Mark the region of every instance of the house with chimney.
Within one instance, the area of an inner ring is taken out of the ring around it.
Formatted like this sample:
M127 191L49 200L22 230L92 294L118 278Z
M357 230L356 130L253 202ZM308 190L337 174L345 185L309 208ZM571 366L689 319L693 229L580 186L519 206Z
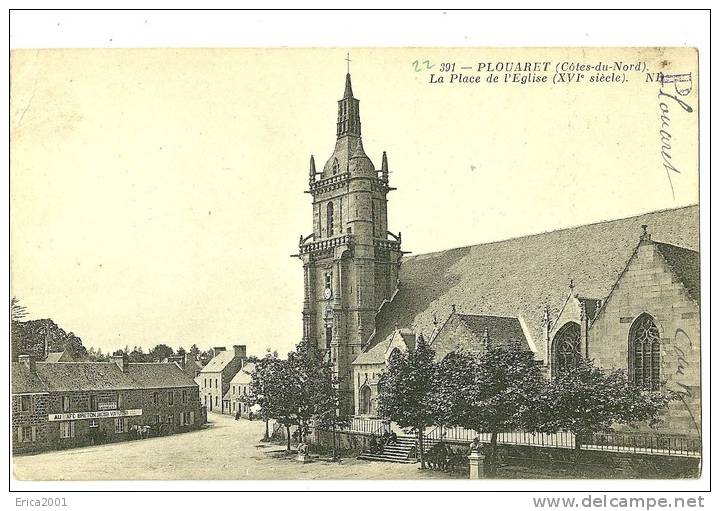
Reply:
M252 376L256 367L254 362L244 363L242 368L233 378L230 382L229 389L223 398L224 404L224 413L234 415L238 414L244 418L250 418L251 407L249 403L250 390L252 381Z
M213 347L213 357L200 371L195 380L199 386L202 402L206 407L208 412L223 413L224 409L230 405L223 399L230 387L230 382L243 367L247 358L245 345L233 345L232 350L228 350L224 347Z
M137 429L141 428L153 436L169 434L196 429L202 425L204 416L198 387L194 380L176 364L158 363L129 363L127 355L113 357L110 362L38 362L33 355L20 355L18 362L12 362L11 372L12 414L12 449L17 454L119 441L137 438Z
M182 354L173 355L163 360L166 363L173 363L177 365L193 379L197 378L203 367L199 360L189 353Z

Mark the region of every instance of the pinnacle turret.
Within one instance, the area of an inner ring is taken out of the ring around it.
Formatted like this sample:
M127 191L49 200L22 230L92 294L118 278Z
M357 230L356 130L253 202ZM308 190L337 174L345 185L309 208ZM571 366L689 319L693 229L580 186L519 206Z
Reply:
M316 178L316 168L315 164L314 155L311 155L310 162L309 175L309 179L310 183L314 183Z
M387 183L389 180L389 173L387 156L385 151L384 150L382 155L381 172L381 177L383 181Z

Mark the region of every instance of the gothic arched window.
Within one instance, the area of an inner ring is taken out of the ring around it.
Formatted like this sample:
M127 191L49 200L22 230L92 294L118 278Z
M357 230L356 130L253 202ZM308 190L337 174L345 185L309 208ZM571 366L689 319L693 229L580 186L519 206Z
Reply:
M553 376L557 376L559 373L573 369L577 366L581 358L580 335L580 325L573 322L569 322L560 329L555 336L553 341L552 350L553 362L552 367Z
M334 235L334 205L332 201L327 203L327 213L326 217L327 223L326 229L327 237L330 237Z
M369 386L365 385L360 389L360 414L367 415L371 415L372 405L372 392Z
M660 385L660 335L654 320L649 314L643 313L635 321L630 329L629 344L629 373L634 382L654 390L658 389Z

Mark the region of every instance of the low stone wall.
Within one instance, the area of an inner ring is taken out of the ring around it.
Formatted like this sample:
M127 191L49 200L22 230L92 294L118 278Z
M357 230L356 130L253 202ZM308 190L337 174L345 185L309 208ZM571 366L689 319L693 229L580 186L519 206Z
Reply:
M359 432L354 432L336 431L336 450L339 455L344 456L356 456L362 453L365 449L371 435ZM312 430L305 440L311 452L322 454L331 452L333 447L333 440L331 431ZM271 438L281 444L287 442L286 432L285 428L279 428Z

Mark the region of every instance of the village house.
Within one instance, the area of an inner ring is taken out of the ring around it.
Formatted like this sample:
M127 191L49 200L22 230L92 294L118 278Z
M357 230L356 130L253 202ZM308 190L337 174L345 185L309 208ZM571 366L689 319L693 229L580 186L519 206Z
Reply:
M251 362L244 365L242 369L236 374L230 382L230 387L223 400L227 403L224 409L224 413L234 415L239 412L240 416L246 418L250 418L250 414L251 408L248 403L248 397L250 394L250 387L252 380L252 375L255 370L255 364Z
M148 427L152 435L167 434L196 429L204 423L197 384L175 364L153 363L129 363L126 355L114 357L110 362L37 362L32 355L19 355L19 362L12 362L12 441L14 454L132 439L138 427Z
M230 405L224 398L230 387L230 382L233 378L242 368L246 359L246 345L234 345L230 352L223 347L213 347L213 357L200 371L195 380L199 386L202 401L209 412L221 413Z
M198 377L201 370L202 370L203 366L195 357L188 353L173 355L163 360L166 363L175 363L187 374L194 379Z

